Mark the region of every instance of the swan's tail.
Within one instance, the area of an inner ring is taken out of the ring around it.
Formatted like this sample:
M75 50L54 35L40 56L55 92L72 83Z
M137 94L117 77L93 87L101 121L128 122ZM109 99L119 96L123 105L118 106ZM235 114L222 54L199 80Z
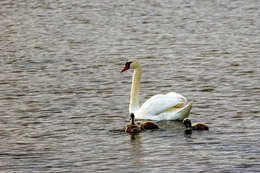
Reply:
M176 114L176 120L180 120L181 121L188 117L190 113L190 111L192 107L192 102L189 102L189 103L179 110Z
M188 117L190 113L190 111L192 107L192 102L188 102L184 107L176 109L175 111L167 113L163 113L161 118L165 120L177 120L181 121Z

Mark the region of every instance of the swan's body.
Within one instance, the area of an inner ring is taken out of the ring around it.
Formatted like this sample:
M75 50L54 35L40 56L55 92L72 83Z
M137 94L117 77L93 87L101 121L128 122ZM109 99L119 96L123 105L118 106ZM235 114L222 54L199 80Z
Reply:
M134 113L137 120L138 119L146 119L159 121L162 120L182 120L188 117L192 106L192 103L187 101L187 99L183 96L177 93L173 92L163 95L164 94L159 94L154 96L149 99L141 106L139 106L139 102L140 82L141 78L142 70L141 64L135 59L130 59L125 65L124 69L121 72L125 71L129 69L134 69L134 74L133 74L131 91L129 109L129 113Z
M131 123L126 126L125 128L125 132L135 134L133 133L137 133L141 132L141 128L135 124L135 116L132 112L130 115L130 117Z

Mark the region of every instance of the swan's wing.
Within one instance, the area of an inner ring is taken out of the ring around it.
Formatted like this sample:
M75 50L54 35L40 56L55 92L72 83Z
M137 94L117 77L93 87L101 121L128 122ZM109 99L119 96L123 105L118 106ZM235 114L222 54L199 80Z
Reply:
M187 99L182 95L174 92L170 92L166 94L167 97L176 98L178 98L182 100L186 103L187 103Z
M183 107L187 103L187 99L183 96L179 94L174 92L171 92L163 96L162 94L156 95L147 100L140 108L138 111L138 114L143 115L158 115L162 113L170 111L174 109Z

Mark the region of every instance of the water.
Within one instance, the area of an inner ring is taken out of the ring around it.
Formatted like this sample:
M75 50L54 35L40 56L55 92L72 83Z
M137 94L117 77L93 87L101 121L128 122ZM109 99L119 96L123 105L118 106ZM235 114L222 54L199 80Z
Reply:
M260 2L256 0L185 1L179 0L170 1L148 0L137 1L125 0L90 1L80 0L74 1L4 0L0 2L0 138L0 172L150 172L260 172L260 129L259 125L260 89L260 19ZM202 121L210 126L210 132L194 132L191 137L183 136L184 126L179 122L160 122L162 130L142 133L136 136L131 136L120 131L128 122L128 106L132 72L119 73L128 57L137 57L143 65L143 75L141 87L141 102L155 94L173 91L183 94L194 103L190 117L193 122Z

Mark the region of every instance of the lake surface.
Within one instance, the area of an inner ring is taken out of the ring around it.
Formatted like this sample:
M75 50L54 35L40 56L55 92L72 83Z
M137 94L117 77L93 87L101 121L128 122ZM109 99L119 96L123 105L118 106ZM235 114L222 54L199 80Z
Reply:
M260 166L260 5L260 0L165 0L104 0L64 0L60 1L24 0L1 0L0 7L0 172L17 172L22 173L35 172L74 172L137 172L142 173L187 172L260 172ZM130 56L140 60L143 66L143 74L141 86L141 103L155 94L173 91L183 94L194 104L189 118L194 122L202 121L210 126L209 132L195 132L189 137L185 136L183 123L173 121L159 122L162 130L145 132L132 136L120 131L129 122L128 107L132 72L119 73Z

